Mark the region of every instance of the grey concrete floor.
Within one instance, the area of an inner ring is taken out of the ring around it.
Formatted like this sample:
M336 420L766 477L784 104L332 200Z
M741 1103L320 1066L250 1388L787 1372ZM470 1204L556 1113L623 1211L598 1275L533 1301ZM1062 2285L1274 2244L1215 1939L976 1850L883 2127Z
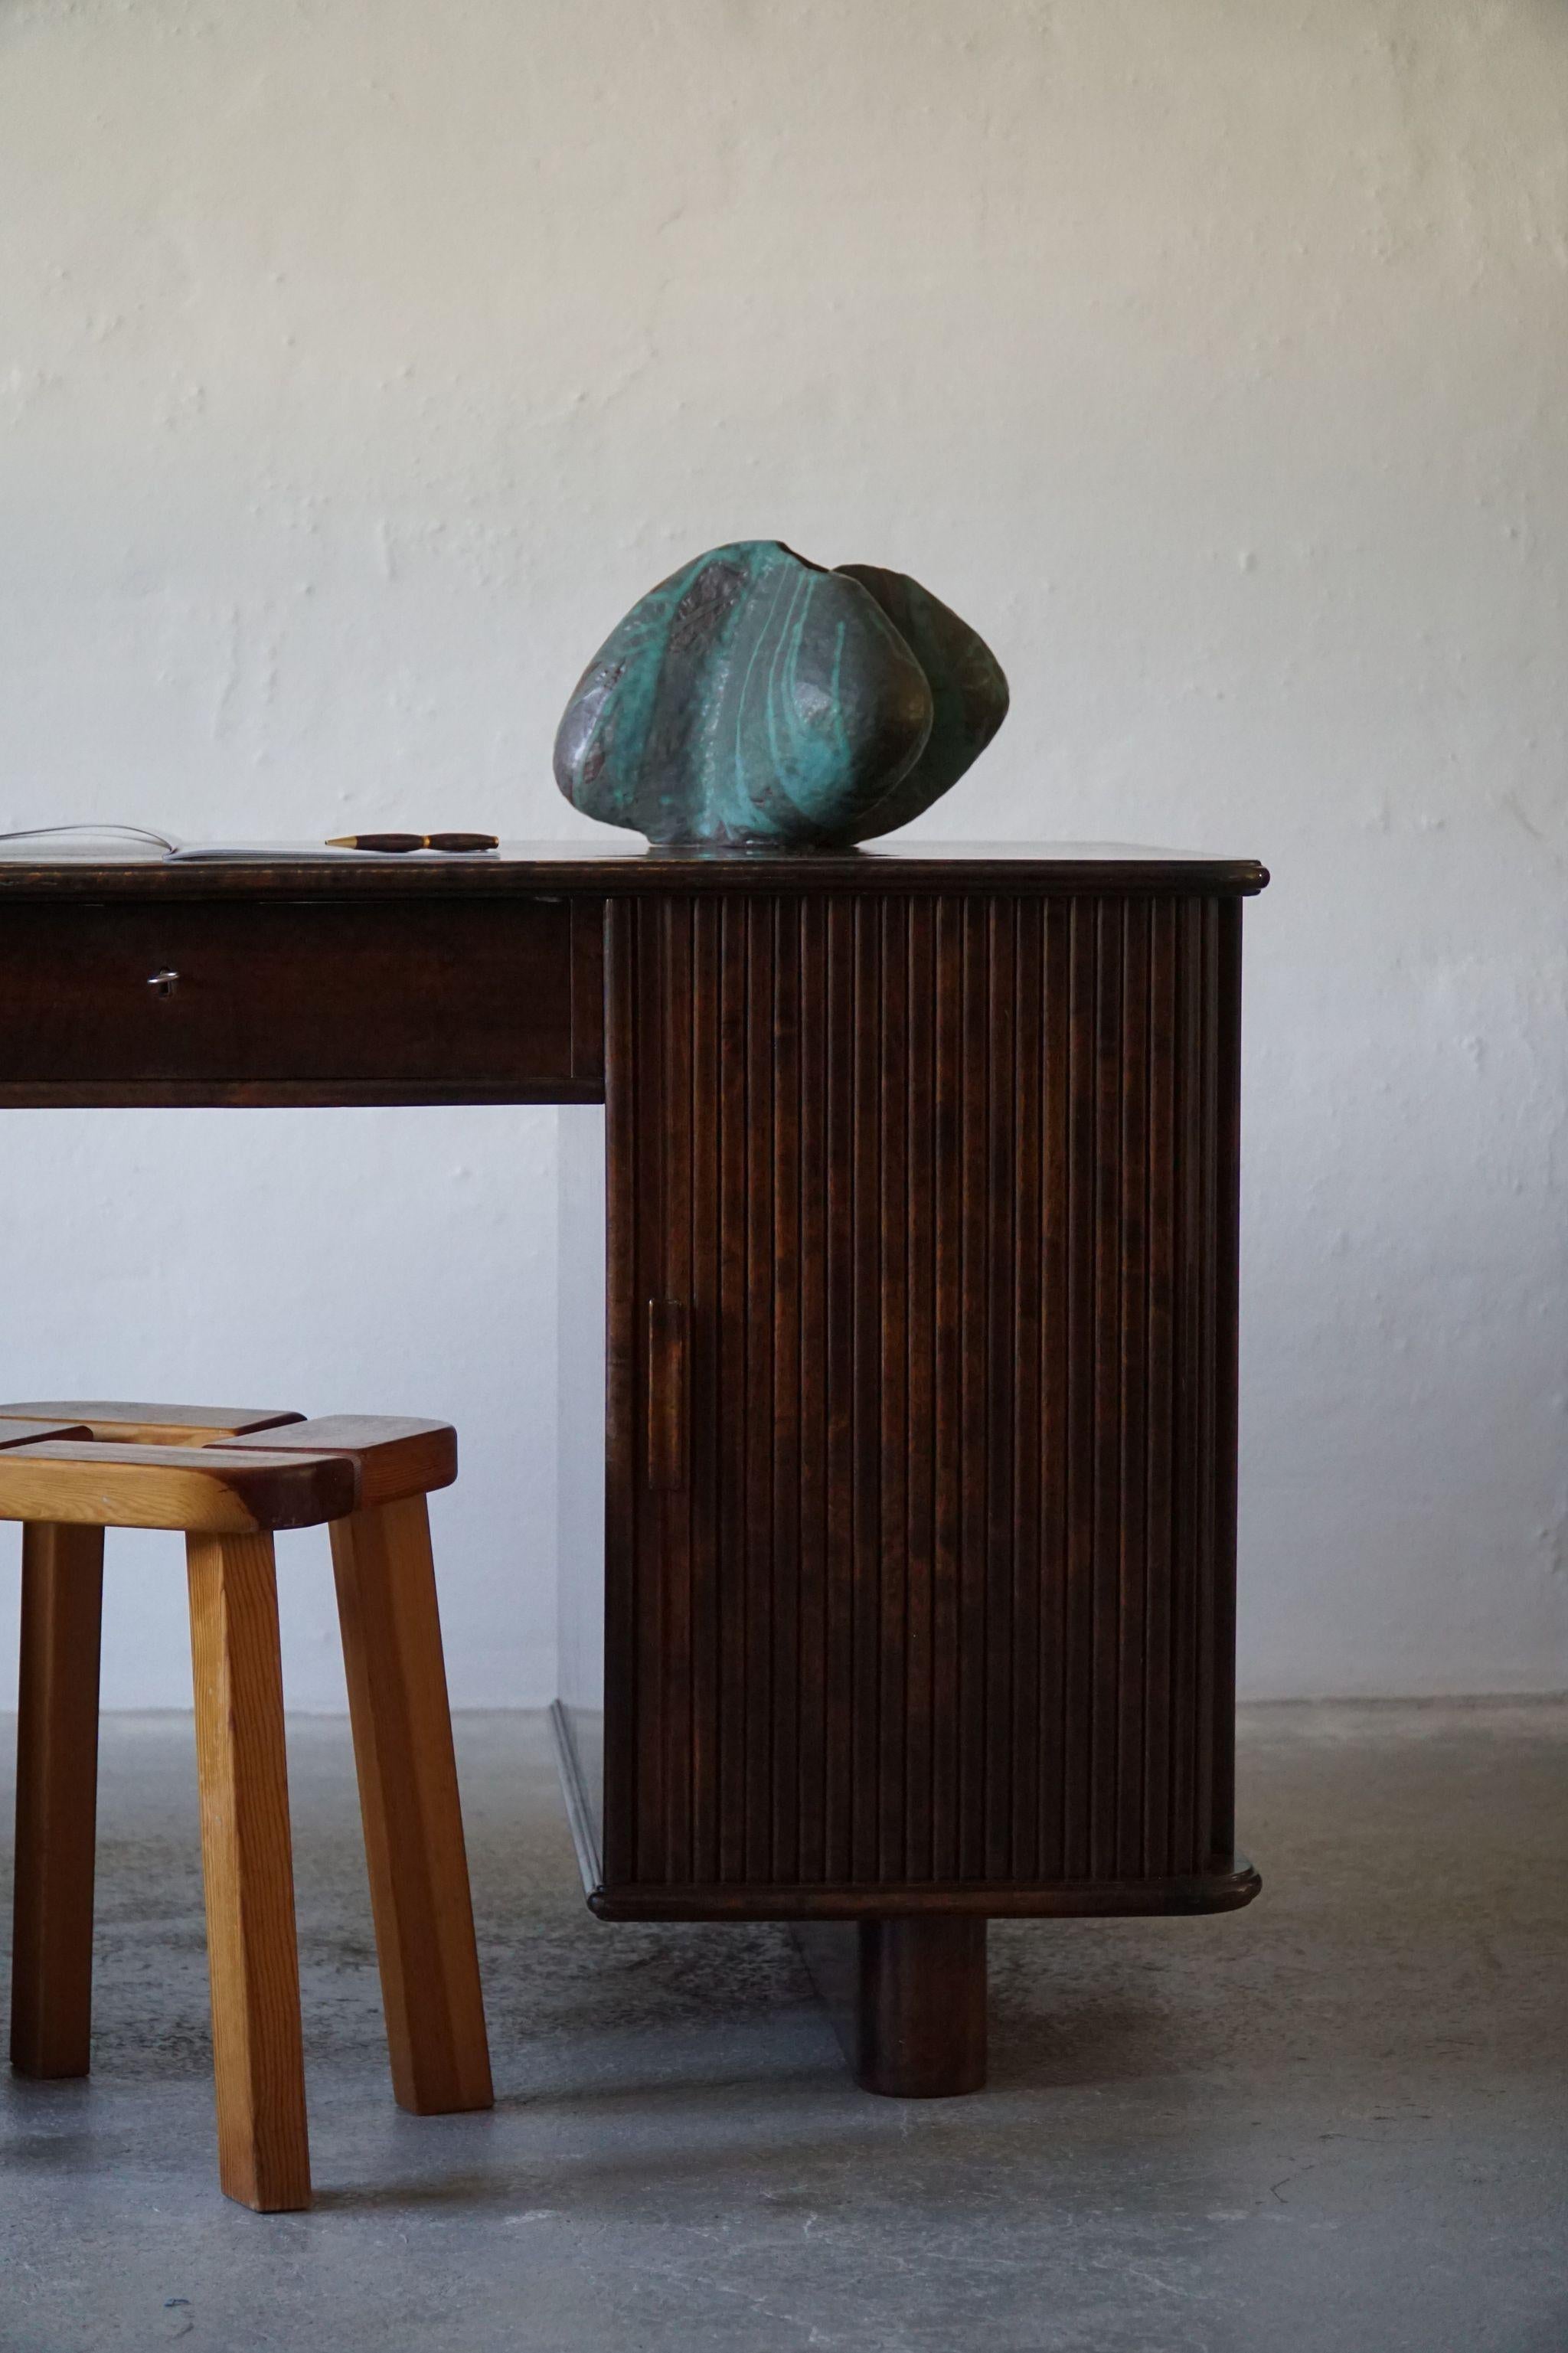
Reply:
M938 2104L888 2103L855 2090L780 1928L600 1926L584 1910L540 1718L466 1717L458 1730L500 2098L491 2116L416 2121L393 2108L387 2086L346 1727L314 1719L290 1725L316 2209L302 2217L256 2218L216 2190L191 1726L178 1717L110 1719L103 1745L96 2066L90 2083L0 2088L0 2347L14 2353L186 2345L226 2353L422 2347L433 2353L721 2347L899 2353L1096 2348L1096 2353L1561 2353L1568 2345L1568 1703L1255 1709L1244 1718L1241 1813L1266 1893L1247 1914L1216 1920L994 1927L993 2084L980 2096Z

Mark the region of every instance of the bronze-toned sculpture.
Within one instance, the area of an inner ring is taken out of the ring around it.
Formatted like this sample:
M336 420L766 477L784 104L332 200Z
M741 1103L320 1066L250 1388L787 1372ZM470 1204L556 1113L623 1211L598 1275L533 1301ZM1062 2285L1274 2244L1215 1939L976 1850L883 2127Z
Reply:
M871 566L818 567L775 542L742 542L709 551L645 596L612 633L581 679L558 730L553 767L563 793L587 815L642 832L655 844L795 848L850 845L909 823L951 786L988 744L1007 712L1007 681L977 633L910 577Z

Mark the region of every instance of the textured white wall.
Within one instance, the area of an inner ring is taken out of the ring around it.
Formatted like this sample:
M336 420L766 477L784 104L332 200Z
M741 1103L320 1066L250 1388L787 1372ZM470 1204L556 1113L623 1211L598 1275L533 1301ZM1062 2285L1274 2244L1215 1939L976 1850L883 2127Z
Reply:
M1263 855L1279 879L1249 919L1242 1677L1254 1693L1527 1689L1568 1682L1568 1319L1563 1283L1565 546L1568 542L1568 10L1549 0L0 0L0 822L132 817L194 832L312 837L372 822L572 831L548 776L553 720L583 659L635 595L708 543L775 533L828 562L863 556L919 572L992 637L1015 682L1015 712L994 751L926 828L954 836L1142 838ZM313 1404L451 1409L468 1439L465 1482L442 1508L453 1685L468 1702L547 1694L553 1481L552 1113L22 1115L4 1125L0 1209L8 1240L0 1387L237 1390ZM110 1698L177 1704L187 1687L170 1547L143 1538L114 1581ZM290 1689L306 1704L335 1698L323 1567L302 1539L288 1589Z

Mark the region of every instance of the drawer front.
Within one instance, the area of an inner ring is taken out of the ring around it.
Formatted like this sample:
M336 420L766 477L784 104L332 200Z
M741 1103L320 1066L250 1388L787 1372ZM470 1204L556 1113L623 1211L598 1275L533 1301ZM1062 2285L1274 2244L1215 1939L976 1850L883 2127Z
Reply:
M0 1100L35 1102L376 1102L593 1100L602 1093L602 902L544 898L439 902L110 904L16 903L0 910Z

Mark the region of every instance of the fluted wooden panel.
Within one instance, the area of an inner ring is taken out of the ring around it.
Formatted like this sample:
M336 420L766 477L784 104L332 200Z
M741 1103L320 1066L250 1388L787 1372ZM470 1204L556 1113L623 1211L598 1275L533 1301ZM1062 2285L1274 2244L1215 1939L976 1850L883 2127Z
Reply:
M1016 1888L1176 1879L1228 1868L1231 1842L1237 902L1214 896L748 893L612 902L608 998L610 1443L605 1883L610 1891L834 1889ZM649 1378L680 1383L683 1483L648 1483ZM685 1333L683 1360L648 1352L655 1325Z

